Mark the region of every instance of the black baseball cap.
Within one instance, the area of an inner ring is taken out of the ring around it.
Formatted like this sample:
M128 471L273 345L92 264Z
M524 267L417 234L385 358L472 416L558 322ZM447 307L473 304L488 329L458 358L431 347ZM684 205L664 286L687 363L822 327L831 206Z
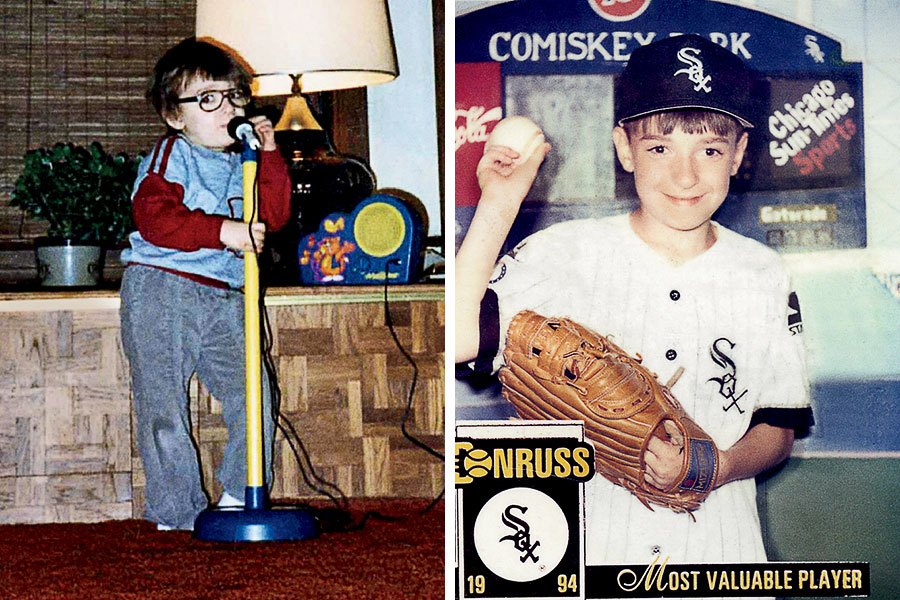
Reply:
M685 109L690 110L710 110L726 114L735 118L745 127L754 127L750 119L752 113L750 93L751 83L750 73L743 61L732 52L707 39L695 34L684 34L660 40L634 50L621 78L616 102L616 121L619 126L628 121L662 111Z

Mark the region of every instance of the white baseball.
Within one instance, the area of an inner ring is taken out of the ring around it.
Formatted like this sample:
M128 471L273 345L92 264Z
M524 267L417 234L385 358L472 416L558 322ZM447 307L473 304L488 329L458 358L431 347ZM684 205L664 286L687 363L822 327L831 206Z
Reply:
M545 137L540 127L526 116L510 116L499 121L492 130L485 145L485 151L494 146L505 146L518 152L521 156L516 160L517 164L526 161L539 147L545 143Z

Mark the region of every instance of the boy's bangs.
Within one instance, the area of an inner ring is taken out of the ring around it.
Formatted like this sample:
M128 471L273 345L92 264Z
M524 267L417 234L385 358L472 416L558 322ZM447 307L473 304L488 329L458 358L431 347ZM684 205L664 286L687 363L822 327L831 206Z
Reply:
M669 135L676 129L680 129L686 133L693 134L713 133L719 136L727 137L733 133L736 138L744 128L735 119L722 113L709 111L681 110L658 112L657 113L625 123L624 126L630 137L632 133L640 134L654 132L664 135Z
M192 82L198 79L213 81L227 81L232 82L238 87L250 89L250 79L240 67L226 56L216 56L212 54L205 62L186 66L177 76L177 81L173 81L179 94L185 90Z
M235 86L249 90L251 83L251 77L236 60L224 50L208 42L198 41L192 37L184 40L172 48L158 61L147 92L147 97L160 115L176 112L177 106L175 102L180 94L196 79L206 79L212 81L226 81L233 82Z

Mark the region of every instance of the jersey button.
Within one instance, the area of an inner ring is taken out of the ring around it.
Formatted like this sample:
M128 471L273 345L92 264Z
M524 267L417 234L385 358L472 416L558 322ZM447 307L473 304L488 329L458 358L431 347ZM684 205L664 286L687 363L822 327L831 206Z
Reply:
M680 292L677 290L672 290L669 295L671 300L674 301L678 301L680 298Z
M665 356L669 361L674 361L677 357L677 353L674 349L670 349L666 351Z

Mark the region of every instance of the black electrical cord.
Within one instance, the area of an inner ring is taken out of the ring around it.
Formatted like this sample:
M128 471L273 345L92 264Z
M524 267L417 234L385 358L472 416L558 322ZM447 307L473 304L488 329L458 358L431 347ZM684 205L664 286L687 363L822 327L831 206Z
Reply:
M385 266L385 281L383 292L385 315L385 321L394 342L401 353L413 369L413 375L403 417L401 421L401 432L409 441L442 461L445 459L443 455L409 433L406 426L412 411L412 407L418 375L418 365L410 354L403 346L396 333L391 315L388 297L389 267L390 263L399 264L399 259L390 259ZM421 511L420 515L426 514L443 498L445 490L442 488L441 492L437 495L427 507Z
M395 344L401 353L413 369L413 375L409 393L408 394L406 406L401 423L401 431L406 438L412 443L423 449L430 454L441 460L445 460L443 455L410 434L407 428L407 423L412 411L412 407L416 385L418 378L418 365L410 354L403 346L396 333L390 311L388 296L388 290L389 272L388 265L392 263L399 264L399 259L390 259L385 266L385 283L383 291L386 324L389 329L390 333Z

